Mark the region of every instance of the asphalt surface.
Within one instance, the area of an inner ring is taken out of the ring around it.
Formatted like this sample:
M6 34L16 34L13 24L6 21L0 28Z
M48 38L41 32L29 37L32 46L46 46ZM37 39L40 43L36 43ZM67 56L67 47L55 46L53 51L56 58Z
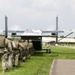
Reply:
M71 60L67 59L68 60L64 59L56 59L58 60L53 60L53 62L50 70L50 74L48 75L75 75L75 60Z

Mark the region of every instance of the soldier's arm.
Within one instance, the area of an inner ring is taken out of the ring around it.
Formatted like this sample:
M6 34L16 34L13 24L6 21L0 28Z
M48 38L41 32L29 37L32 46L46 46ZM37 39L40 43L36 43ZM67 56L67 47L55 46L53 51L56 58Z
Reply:
M19 44L19 48L23 48L23 46L20 42Z
M8 41L8 50L11 52L13 52L11 43L12 42Z

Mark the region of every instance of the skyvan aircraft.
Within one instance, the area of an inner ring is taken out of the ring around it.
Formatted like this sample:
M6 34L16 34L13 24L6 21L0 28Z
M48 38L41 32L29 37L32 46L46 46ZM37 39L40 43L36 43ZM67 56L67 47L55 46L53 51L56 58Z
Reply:
M10 30L6 30L8 29L7 22L7 16L5 16L5 37L7 38L8 37L8 33L10 33L16 37L17 35L17 37L21 37L21 39L26 40L27 40L31 39L33 43L35 49L38 50L42 50L42 37L44 37L55 36L56 38L56 44L58 41L58 33L61 33L65 31L58 31L58 15L56 18L56 30L54 31L43 31L32 29L34 30L30 29L29 29L25 31L18 31ZM51 32L52 35L50 35Z
M48 37L52 36L58 38L56 34L57 33L63 33L65 31L44 31L32 29L28 29L25 31L19 31L9 30L8 33L12 35L11 36L13 35L15 37L21 37L21 39L26 40L30 40L31 39L33 43L35 50L42 50L42 37Z

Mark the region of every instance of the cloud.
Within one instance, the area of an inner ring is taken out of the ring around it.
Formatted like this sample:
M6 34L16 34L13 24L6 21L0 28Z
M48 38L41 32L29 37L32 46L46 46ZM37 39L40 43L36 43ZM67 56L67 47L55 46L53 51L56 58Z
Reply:
M75 1L73 0L0 0L0 11L1 9L0 13L2 16L2 13L4 17L6 13L7 17L8 16L9 27L10 29L14 29L16 30L21 28L22 29L36 28L44 30L50 29L52 29L50 30L55 29L55 25L56 21L55 23L56 19L55 21L57 14L60 18L59 19L59 28L61 29L65 27L66 29L73 28L75 27L74 24L75 26L74 19L75 21L74 15L75 17ZM70 25L71 26L66 26L66 25ZM1 17L0 19L1 21Z
M71 0L70 2L70 6L72 10L73 14L75 14L75 0Z
M50 9L52 6L52 8L56 8L58 6L56 0L35 0L34 5L35 6L40 8L49 7L50 5Z
M8 0L0 0L0 9L1 11L5 11L11 9L11 5Z

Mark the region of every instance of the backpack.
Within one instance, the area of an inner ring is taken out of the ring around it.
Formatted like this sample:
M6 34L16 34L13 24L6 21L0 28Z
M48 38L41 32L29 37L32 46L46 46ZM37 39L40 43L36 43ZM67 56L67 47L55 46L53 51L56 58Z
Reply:
M18 49L18 42L16 41L12 41L12 48L14 49Z
M0 48L4 48L5 46L5 36L0 36Z

